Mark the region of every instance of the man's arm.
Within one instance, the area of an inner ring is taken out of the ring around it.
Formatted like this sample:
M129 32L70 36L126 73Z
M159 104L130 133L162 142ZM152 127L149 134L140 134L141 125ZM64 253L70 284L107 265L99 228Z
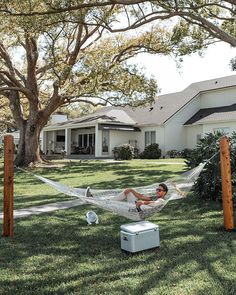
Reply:
M142 205L147 205L153 203L155 203L155 201L138 201L137 203L136 201L136 206L139 207Z

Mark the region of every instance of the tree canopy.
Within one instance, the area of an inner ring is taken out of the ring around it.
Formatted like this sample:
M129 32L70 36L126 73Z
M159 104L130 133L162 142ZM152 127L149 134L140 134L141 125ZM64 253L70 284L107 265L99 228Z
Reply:
M224 1L218 0L214 1L196 0L157 0L153 1L133 0L128 0L94 1L86 0L80 1L76 0L64 1L57 0L43 1L33 0L35 1L23 1L22 5L17 5L18 1L15 0L10 2L4 1L0 1L1 7L0 11L7 15L16 16L33 16L54 15L72 12L80 12L86 10L90 10L96 18L102 20L101 15L97 12L106 8L113 12L124 13L127 17L127 22L118 28L111 22L106 19L101 24L112 32L123 30L123 31L140 27L147 23L159 20L161 21L178 17L193 26L199 26L215 38L220 39L236 47L235 32L235 0L228 0Z
M35 144L29 145L31 150L27 152L27 147L23 147L28 137L37 137L52 113L60 107L73 103L88 103L92 105L130 105L137 106L146 102L153 102L157 92L157 84L153 78L147 78L138 66L130 62L131 58L142 52L176 56L180 56L203 50L211 43L222 40L236 47L236 34L234 13L235 9L234 1L132 1L60 1L54 0L48 1L34 0L14 1L0 1L0 102L7 101L16 124L20 130L21 142L19 152L25 156L38 146L38 142L35 138ZM38 158L34 155L26 161L33 161Z

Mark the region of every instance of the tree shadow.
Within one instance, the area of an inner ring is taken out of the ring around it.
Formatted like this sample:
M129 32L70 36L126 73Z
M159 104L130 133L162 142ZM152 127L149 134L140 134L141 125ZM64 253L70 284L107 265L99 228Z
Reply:
M4 267L5 276L0 270L2 280L0 288L1 294L31 294L33 289L35 294L129 294L133 295L150 293L161 294L210 294L205 292L212 284L215 294L235 294L235 275L230 276L234 271L234 264L236 247L235 242L236 234L217 230L222 222L221 213L214 203L209 209L206 205L205 210L199 207L200 202L197 198L176 201L148 220L159 225L161 241L160 249L147 251L128 256L120 251L120 224L129 223L127 219L87 205L75 208L15 221L15 236L13 240L7 239L1 239L1 263ZM86 212L91 209L96 211L100 219L100 224L96 226L87 226L85 219ZM188 212L192 207L192 213Z

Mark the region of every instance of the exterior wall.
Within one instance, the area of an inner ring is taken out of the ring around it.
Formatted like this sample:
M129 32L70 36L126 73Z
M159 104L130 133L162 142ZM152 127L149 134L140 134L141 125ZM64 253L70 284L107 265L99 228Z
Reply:
M186 131L186 148L192 149L196 147L197 141L197 135L200 134L201 134L201 137L203 137L203 126L201 125L194 125L192 126L187 126L185 127Z
M98 130L97 137L97 143L95 151L95 156L98 157L113 157L113 155L112 151L114 147L119 146L123 144L128 144L130 140L131 141L137 141L137 147L140 153L144 150L145 146L145 131L156 131L156 141L159 145L162 150L164 149L164 129L163 127L159 127L149 126L151 127L146 127L141 129L141 132L118 131L112 130L109 131L109 153L105 154L102 153L102 130Z
M229 127L234 131L236 123L219 123L203 125L183 126L184 123L196 113L199 109L203 108L207 108L231 105L236 102L236 88L221 89L207 92L202 94L198 96L194 99L188 104L179 112L170 119L165 125L165 151L173 149L181 150L185 148L195 148L197 141L197 135L202 133L202 137L207 133L214 132L214 128L218 128Z
M229 135L231 135L233 131L236 132L236 121L234 122L224 122L207 124L203 125L203 134L210 133L214 133L215 129L224 128L222 129L229 128Z
M113 157L113 155L112 151L114 148L123 144L128 144L129 142L129 140L137 140L137 134L141 132L118 131L114 130L109 130L109 146L108 148L109 152L107 153L102 153L102 130L97 130L97 136L95 152L95 157Z
M203 92L200 96L200 108L205 108L218 107L231 105L236 103L236 87L231 87L233 88L228 88L211 91L204 93Z
M231 135L234 132L236 132L236 121L234 122L228 122L212 123L201 125L186 126L187 145L186 147L191 149L196 147L197 141L197 135L200 134L201 134L203 138L206 134L210 133L214 133L216 130L217 129L224 129L229 128L229 133L227 133L227 135Z
M132 140L137 140L137 134L141 132L134 132L124 131L120 131L110 130L110 151L112 156L112 151L114 148L115 147L119 146L123 144L129 144L129 141Z
M148 131L155 131L156 133L156 140L155 142L159 144L159 146L163 153L164 147L164 130L163 126L150 126L148 127L142 127L140 132L137 133L137 147L139 150L139 152L142 152L145 148L145 132Z
M164 154L168 152L170 150L176 149L177 150L181 150L187 147L188 145L188 135L186 131L186 127L183 124L189 119L199 110L200 106L200 100L199 96L198 96L184 107L184 108L173 116L165 125L164 136L165 148L163 151Z

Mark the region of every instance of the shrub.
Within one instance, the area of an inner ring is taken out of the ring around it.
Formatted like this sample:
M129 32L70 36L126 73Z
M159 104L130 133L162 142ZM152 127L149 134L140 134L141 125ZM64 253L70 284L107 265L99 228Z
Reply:
M183 149L181 152L181 157L184 158L190 158L192 153L193 153L193 150L191 149L185 148L187 149Z
M132 160L130 159L134 158L134 147L128 144L123 144L123 145L116 147L113 150L113 155L115 160L121 159L119 160Z
M145 159L159 159L161 156L161 149L160 149L158 144L156 143L149 145L145 147L144 151L141 153L140 154L140 158Z
M206 199L213 199L211 200L221 199L222 192L221 185L220 157L220 152L219 140L222 135L221 133L214 134L210 133L201 139L196 149L192 150L187 159L186 163L189 169L193 168L197 166L202 162L209 160L213 156L214 156L206 165L204 169L201 173L194 185L194 192L200 197ZM233 189L235 192L236 184L236 149L235 145L236 141L236 133L233 133L230 139L231 145L231 165L232 179Z
M176 158L181 157L181 152L177 150L176 150L172 149L174 150L170 150L165 154L169 157L172 158Z

